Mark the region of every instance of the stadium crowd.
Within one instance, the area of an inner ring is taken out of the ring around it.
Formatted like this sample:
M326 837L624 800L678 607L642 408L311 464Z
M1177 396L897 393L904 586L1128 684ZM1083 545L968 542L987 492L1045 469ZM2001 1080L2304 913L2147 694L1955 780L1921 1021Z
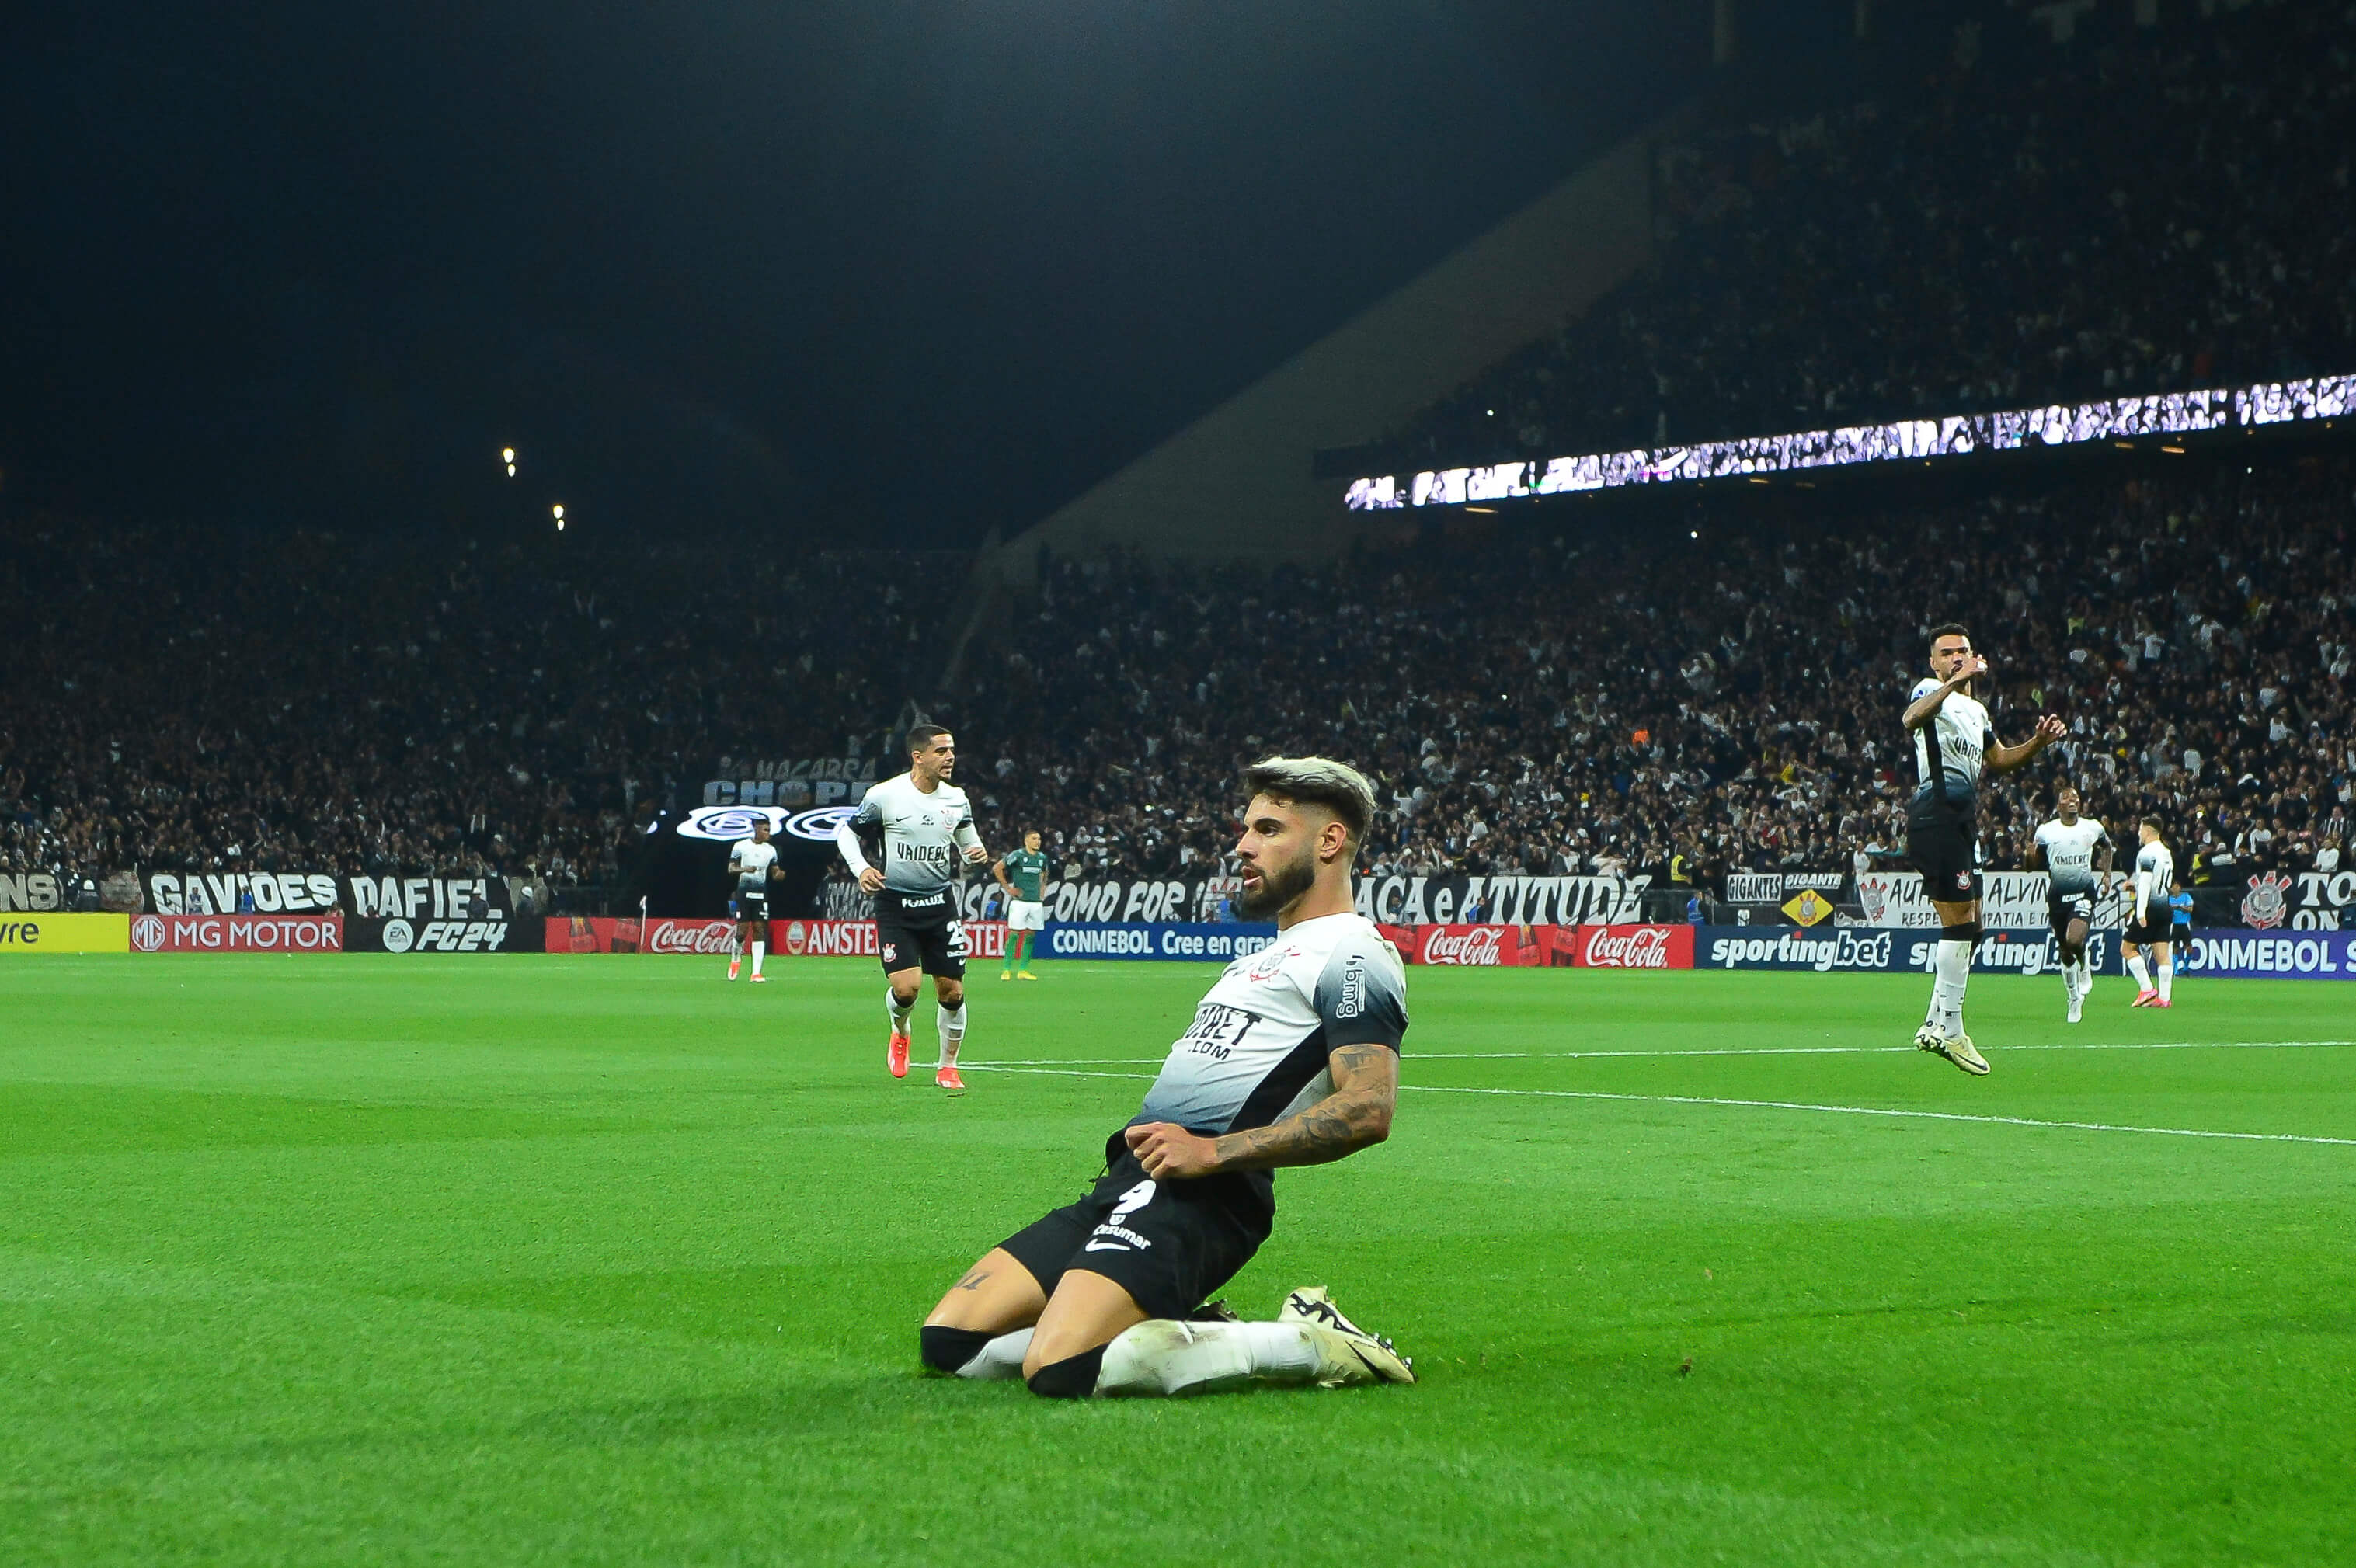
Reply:
M2356 465L2273 451L2248 464L2190 456L2171 470L2048 468L1981 492L1870 504L1778 488L1773 499L1534 513L1489 540L1438 539L1312 571L1182 572L1128 559L1055 562L1037 593L982 630L952 691L937 693L969 590L965 557L562 539L474 546L449 533L387 540L305 529L225 540L17 517L0 529L0 597L20 632L0 707L0 869L99 876L130 868L484 875L611 885L657 807L687 805L713 758L883 755L920 699L954 728L992 847L1039 827L1063 875L1198 875L1221 863L1237 763L1269 752L1330 751L1365 763L1387 790L1372 869L1652 873L1664 883L1742 869L1837 868L1898 848L1912 765L1896 722L1932 621L1962 619L1996 660L1998 733L2018 736L2045 709L2071 723L2062 752L1995 790L1988 859L2012 865L2053 781L2073 776L2114 826L2148 810L2169 824L2189 873L2336 864L2350 816ZM2343 5L2277 4L2018 63L1956 54L1901 107L1859 104L1796 123L1722 128L1663 156L1664 204L1679 224L1650 272L1427 416L1394 444L1405 464L1537 455L2356 368L2356 58Z
M1063 562L975 648L964 688L930 709L960 731L962 772L993 846L1039 827L1063 875L1209 875L1226 846L1237 763L1269 752L1329 751L1364 762L1388 795L1367 864L1376 869L1652 873L1659 883L1739 869L1837 868L1903 843L1898 815L1914 771L1895 716L1922 667L1924 625L1961 618L1996 661L1998 733L2017 736L2047 709L2070 721L2070 740L1993 795L1989 863L2009 865L2064 775L2115 825L2148 810L2169 824L2197 879L2230 862L2308 869L2345 847L2356 758L2349 679L2356 638L2356 463L2275 453L2254 464L2200 459L2139 477L2060 468L1967 500L1837 505L1797 489L1686 507L1691 529L1544 514L1576 527L1424 545L1306 571L1174 571L1128 559ZM164 534L49 535L0 551L11 598L35 607L0 720L0 869L103 874L130 867L463 874L608 883L657 805L687 805L715 756L877 754L940 670L945 641L900 592L928 563L877 554L684 567L657 548L430 552L303 533L237 551L182 549Z
M1834 509L1794 491L1769 518L1695 507L1695 529L1601 526L1470 549L1443 542L1297 575L1173 573L1135 560L1066 564L1011 624L998 657L948 717L968 734L964 780L1001 834L1044 829L1066 875L1203 875L1224 846L1237 762L1270 752L1328 752L1364 762L1389 795L1367 865L1376 871L1651 872L1660 884L1740 869L1839 869L1902 847L1902 805L1916 771L1897 716L1924 668L1926 626L1959 617L1993 657L1997 733L2019 740L2048 710L2072 727L2058 752L1992 789L1987 863L2015 866L2058 781L2072 777L2127 845L2135 815L2158 814L2201 880L2235 862L2308 869L2345 844L2356 763L2349 674L2356 628L2356 464L2313 456L2252 474L2225 462L2203 478L2091 476L1940 506Z
M1360 456L1373 473L1611 451L2356 370L2356 10L2341 0L2286 0L2204 20L2183 14L2126 42L2027 42L1981 59L1967 38L1909 79L1907 92L1773 123L1716 123L1657 154L1661 240L1654 264L1577 319L1482 376Z
M613 880L638 827L748 732L804 754L879 751L895 706L939 668L900 584L937 563L923 556L756 554L718 560L636 542L488 549L440 539L368 539L313 531L189 542L164 529L105 530L37 519L11 528L0 550L0 603L18 607L15 670L0 703L0 869L103 874L126 868L518 877L563 887ZM863 738L834 726L846 714L880 715Z

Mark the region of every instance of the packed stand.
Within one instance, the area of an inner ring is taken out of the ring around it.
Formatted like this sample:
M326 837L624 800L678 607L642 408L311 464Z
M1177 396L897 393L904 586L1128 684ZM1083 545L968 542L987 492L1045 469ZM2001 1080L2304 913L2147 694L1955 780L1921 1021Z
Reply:
M1657 155L1663 240L1652 266L1554 335L1527 347L1361 455L1362 472L1393 472L1638 448L2356 371L2356 5L2296 0L2205 21L2171 8L2169 27L2136 31L2127 42L2029 43L1983 56L1971 31L1896 94L1780 123L1724 124Z
M974 667L974 689L944 715L960 728L961 773L994 844L1036 827L1063 876L1204 876L1231 842L1238 766L1268 752L1331 752L1365 766L1385 795L1365 865L1373 871L1650 875L1709 883L1730 869L1849 869L1903 851L1902 804L1917 780L1900 712L1926 667L1926 626L1959 618L1993 659L1997 735L2018 741L2047 710L2071 726L2056 752L1990 786L1987 862L2015 867L2059 780L2074 779L2130 850L2136 815L2157 813L2195 880L2235 864L2329 869L2346 842L2356 754L2350 673L2356 626L2356 463L2308 457L2246 476L2236 463L2161 482L2098 476L1986 498L1839 513L1793 492L1782 521L1584 529L1471 549L1440 542L1320 571L1205 574L1126 561L1063 564Z
M543 549L307 532L225 539L31 520L0 533L0 598L18 629L12 677L0 699L0 870L102 875L128 869L295 870L377 875L501 875L566 888L613 881L653 809L693 792L717 754L873 754L906 698L938 674L939 649L901 587L929 571L958 590L969 575L965 557L765 551L580 540Z

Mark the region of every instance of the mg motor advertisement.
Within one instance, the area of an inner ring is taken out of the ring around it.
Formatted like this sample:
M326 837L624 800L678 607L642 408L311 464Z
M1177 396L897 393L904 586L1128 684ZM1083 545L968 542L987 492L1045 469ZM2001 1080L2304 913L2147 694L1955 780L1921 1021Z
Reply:
M345 921L338 913L294 915L230 914L178 915L148 913L130 917L130 949L139 953L229 953L233 952L333 953L345 951Z

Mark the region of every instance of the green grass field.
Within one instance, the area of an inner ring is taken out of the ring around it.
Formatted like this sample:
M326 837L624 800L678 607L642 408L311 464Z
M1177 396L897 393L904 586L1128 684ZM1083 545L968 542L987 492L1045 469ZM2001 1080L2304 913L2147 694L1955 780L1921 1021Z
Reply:
M976 970L971 1063L963 1099L884 1074L879 977L865 962L777 962L766 987L725 985L708 958L23 958L0 968L0 1563L2319 1563L2356 1558L2356 989L2323 983L2186 982L2172 1013L2130 1012L2123 982L2103 982L2084 1026L2064 1028L2058 979L1977 978L1968 1021L1996 1071L1978 1082L1906 1048L1928 984L1912 976L1414 970L1405 1093L1392 1142L1337 1166L1284 1176L1276 1236L1227 1294L1252 1317L1312 1281L1418 1359L1419 1387L1073 1404L917 1373L915 1326L965 1262L1082 1184L1215 971L1193 965L1046 965L1036 986Z

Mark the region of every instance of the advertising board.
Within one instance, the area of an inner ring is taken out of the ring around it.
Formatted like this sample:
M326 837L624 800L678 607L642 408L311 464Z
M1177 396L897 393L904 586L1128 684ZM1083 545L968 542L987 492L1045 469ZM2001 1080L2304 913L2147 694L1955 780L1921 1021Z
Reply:
M487 918L354 918L345 923L348 951L402 955L412 953L466 954L541 951L544 944L540 917L518 917L495 909Z
M2234 929L2201 929L2171 945L2171 958L2179 974L2211 977L2356 979L2356 933L2336 931L2308 931L2259 934Z
M138 953L246 953L251 952L328 953L344 951L345 923L340 913L318 914L223 914L181 915L146 913L128 917L130 948Z
M1633 923L1583 925L1388 924L1378 927L1408 964L1463 966L1535 966L1636 969L1689 969L1694 964L1694 930L1690 926Z
M1830 972L1930 972L1939 940L1935 933L1910 928L1742 926L1695 927L1695 968ZM1994 931L1986 933L1974 953L1974 970L2040 975L2060 968L2059 948L2049 932ZM2115 932L2090 933L2086 954L2095 974L2116 975L2122 973Z
M1050 923L1041 934L1039 955L1052 959L1165 960L1225 962L1260 951L1276 940L1275 925L1226 923Z
M0 955L123 953L129 950L129 916L123 913L86 912L66 913L45 912L32 915L12 914L0 919Z

